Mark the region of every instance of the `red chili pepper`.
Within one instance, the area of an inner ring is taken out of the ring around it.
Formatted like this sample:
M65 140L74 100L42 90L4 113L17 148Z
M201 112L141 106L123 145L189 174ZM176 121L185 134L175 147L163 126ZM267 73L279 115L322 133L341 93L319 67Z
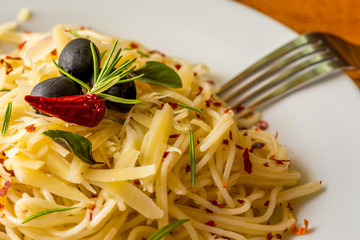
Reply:
M244 170L249 174L253 173L252 172L252 164L250 160L249 149L247 148L246 147L243 154L244 166Z
M104 101L100 97L95 94L89 94L85 95L78 95L59 97L49 98L38 96L31 96L29 95L25 96L25 100L32 106L42 112L49 115L56 117L65 121L69 123L74 123L83 126L89 127L93 127L97 126L103 117L105 110L105 105Z

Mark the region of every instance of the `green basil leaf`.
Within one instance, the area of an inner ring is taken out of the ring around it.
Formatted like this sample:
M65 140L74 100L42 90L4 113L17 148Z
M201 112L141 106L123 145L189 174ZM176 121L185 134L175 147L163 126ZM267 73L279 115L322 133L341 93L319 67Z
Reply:
M92 154L92 143L86 138L78 134L72 132L59 130L50 130L43 132L43 134L51 138L55 141L60 143L61 145L65 143L69 150L81 160L87 164L91 165L99 163L93 159Z
M154 84L167 87L176 88L180 88L182 87L182 83L180 78L176 71L168 66L160 62L154 61L150 61L145 63L145 65L138 69L133 71L130 75L132 74L141 75L139 74L144 74L144 76L136 80L152 84Z
M21 223L24 224L32 220L41 216L55 212L65 211L75 209L80 207L69 207L67 208L60 208L48 209L34 214L24 219Z
M7 105L5 112L4 120L2 126L1 136L5 136L7 132L9 125L10 120L12 111L12 102L9 102Z
M150 236L147 240L159 240L163 237L169 233L174 229L184 223L190 220L188 219L180 219L163 227Z

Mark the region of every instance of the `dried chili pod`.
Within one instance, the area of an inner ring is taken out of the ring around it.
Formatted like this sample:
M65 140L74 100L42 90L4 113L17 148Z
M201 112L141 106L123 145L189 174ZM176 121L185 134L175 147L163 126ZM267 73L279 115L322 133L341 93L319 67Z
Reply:
M31 96L29 95L25 96L25 101L29 103L33 107L38 110L44 113L58 118L70 123L74 123L83 126L89 127L93 127L97 126L103 117L105 112L105 105L104 101L100 97L95 94L89 94L85 95L78 95L59 97L49 98L38 96Z

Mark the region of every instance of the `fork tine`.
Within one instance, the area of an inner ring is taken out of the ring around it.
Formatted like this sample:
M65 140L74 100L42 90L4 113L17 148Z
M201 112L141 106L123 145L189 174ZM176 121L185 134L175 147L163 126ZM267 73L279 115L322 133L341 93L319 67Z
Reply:
M304 73L289 81L269 94L265 96L248 106L243 110L235 114L235 117L239 118L247 115L271 100L274 100L292 91L301 86L309 80L314 79L322 74L329 73L336 69L341 69L342 65L341 60L340 63L336 57L335 59L331 59L322 63L316 67Z
M231 106L243 105L245 103L260 95L262 93L266 91L272 87L302 71L307 68L315 65L330 59L334 58L334 55L330 53L324 52L319 53L313 56L309 59L285 71L281 74L275 78L271 80L263 86L243 98L240 98L233 102L231 102Z
M261 69L277 59L281 58L283 56L293 50L303 46L310 43L318 41L317 37L318 33L311 33L302 35L279 48L258 61L246 69L241 73L228 82L223 85L217 90L217 94L221 95L222 92L226 91L234 86L238 82Z
M321 44L319 42L317 43L313 43L308 47L299 52L297 52L293 55L292 55L281 61L280 61L258 77L241 87L236 89L235 90L225 94L220 94L220 95L224 101L228 101L235 97L239 96L242 93L261 82L272 75L281 70L290 64L302 58L303 58L320 51L324 51L325 47L325 46Z

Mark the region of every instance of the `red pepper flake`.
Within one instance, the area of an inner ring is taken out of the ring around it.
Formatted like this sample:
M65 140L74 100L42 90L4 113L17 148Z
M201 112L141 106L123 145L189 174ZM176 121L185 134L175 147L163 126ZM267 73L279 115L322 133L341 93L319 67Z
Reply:
M278 131L276 131L275 137L277 140L278 136Z
M265 143L257 142L253 144L252 147L252 148L256 149L260 149L264 147L265 145Z
M227 145L229 145L229 140L227 139L223 139L222 144Z
M248 133L246 132L242 135L244 136L248 136Z
M56 56L57 54L57 49L53 49L55 50L51 51L51 55Z
M195 112L196 117L200 119L201 118L200 114L196 113Z
M0 210L4 209L5 206L2 204L0 204Z
M208 213L212 214L214 212L211 210L206 208L205 211Z
M105 105L104 101L100 97L95 94L89 94L85 95L77 95L60 97L48 98L43 97L39 96L31 96L29 95L25 96L25 100L32 106L42 112L53 116L63 120L69 123L74 123L83 126L89 127L93 127L97 126L103 117L105 110Z
M94 204L92 205L91 205L87 208L90 210L91 210L95 209L96 205Z
M288 202L287 207L291 212L293 209L290 203L291 202Z
M138 44L137 44L133 42L131 42L130 45L130 47L135 49L138 48Z
M246 147L243 154L244 166L244 170L249 174L253 173L252 172L252 164L250 160L249 149L247 148Z
M13 70L13 69L12 65L5 61L6 67L6 74L8 74L12 72Z
M205 223L205 224L209 226L214 227L216 226L215 222L212 220L209 221Z
M168 137L170 138L178 138L180 134L173 134Z
M305 219L304 220L304 227L297 228L295 224L294 225L292 229L291 228L291 232L297 235L304 235L306 233L309 223L309 221Z
M31 31L27 30L23 30L23 33L28 34L33 33Z
M229 132L229 139L232 140L233 140L233 135L231 129Z
M285 228L283 232L284 233L288 232L289 231L288 228Z
M27 42L28 41L25 41L21 43L18 45L18 50L21 50Z
M216 107L220 107L222 104L219 102L214 102L214 106ZM225 114L227 112L230 110L230 109L226 111L225 109L226 112L223 113Z
M241 204L244 204L245 202L246 201L242 199L238 199L237 202Z
M257 122L256 126L262 130L266 130L268 127L268 123L266 121L262 120L258 121L260 122Z
M200 140L198 139L196 140L197 144L200 144Z
M216 200L211 200L210 202L214 205L220 208L224 208L226 206L224 204L220 204L222 205L218 204Z
M179 70L181 68L181 64L175 64L174 66L176 70Z
M26 131L29 132L33 132L37 129L36 128L35 124L31 124L31 125L25 127Z
M93 212L90 212L89 217L89 221L92 221L93 217Z
M231 109L231 107L229 107L225 109L223 113L224 114L228 113Z
M4 63L4 59L0 59L0 64L3 64Z
M266 200L264 204L264 206L269 206L270 201L268 200Z
M236 148L243 150L243 147L239 146L241 145L235 144Z
M166 158L168 156L169 152L165 151L163 155L163 158Z
M3 212L1 215L2 220L3 219L5 218L5 214Z
M245 107L241 105L238 105L234 107L234 109L236 112L240 112L245 109Z
M282 235L280 234L276 234L277 239L282 239Z
M150 54L157 53L164 57L167 56L165 54L157 50L150 50L149 52Z
M142 184L141 183L139 179L134 179L134 185L138 186Z
M223 183L222 188L226 188L227 187L227 183Z
M271 240L273 237L272 233L268 233L266 237L266 240Z
M100 196L97 194L92 194L92 198L98 198Z
M214 85L216 83L212 80L207 80L208 83L212 85Z
M195 77L198 75L197 72L194 72L193 75Z
M7 192L11 185L11 182L10 181L6 181L3 186L0 190L0 197L4 197L7 193Z
M204 102L206 103L206 107L210 107L213 102L213 100L211 99L207 100Z
M270 163L266 162L263 164L265 167L269 167L269 164Z
M167 102L172 108L174 110L177 108L178 104L176 103L171 102Z
M22 58L20 57L13 57L8 55L4 58L10 60L22 60Z
M186 173L190 172L191 169L189 164L187 164L185 170Z
M196 96L200 95L203 90L204 89L200 86L198 89L197 93L194 95Z

